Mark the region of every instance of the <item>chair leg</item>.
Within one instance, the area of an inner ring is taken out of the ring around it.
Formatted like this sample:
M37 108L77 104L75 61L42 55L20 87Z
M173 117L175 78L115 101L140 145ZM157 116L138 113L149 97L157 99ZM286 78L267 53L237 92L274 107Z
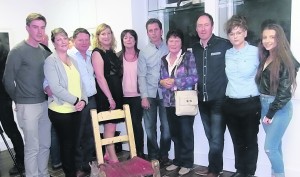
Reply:
M153 160L151 161L152 167L154 171L153 177L161 177L160 170L160 165L158 160Z

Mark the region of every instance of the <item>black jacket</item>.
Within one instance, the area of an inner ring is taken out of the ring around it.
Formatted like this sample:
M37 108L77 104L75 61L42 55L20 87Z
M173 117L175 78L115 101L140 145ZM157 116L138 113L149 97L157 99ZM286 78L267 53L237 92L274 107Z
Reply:
M232 47L232 44L226 39L216 36L215 37L214 33L207 43L207 47L203 48L203 47L200 43L200 41L193 45L192 50L195 57L198 76L198 81L199 101L208 101L222 99L225 97L225 93L228 80L225 73L225 55L226 51Z
M5 89L4 85L2 81L5 68L7 58L9 50L9 49L5 47L5 46L0 43L0 99L3 100L11 101L11 100Z
M292 96L291 89L291 85L293 84L289 81L287 68L284 67L284 65L281 65L279 73L279 85L277 89L277 94L273 95L270 92L270 65L266 67L264 71L263 70L258 84L258 88L261 94L269 95L275 96L275 100L271 103L268 111L266 115L269 119L272 119L276 112L280 109L285 106L287 102L289 102ZM296 60L294 60L295 68L296 72L297 72L300 66L299 62ZM265 63L260 63L263 64Z

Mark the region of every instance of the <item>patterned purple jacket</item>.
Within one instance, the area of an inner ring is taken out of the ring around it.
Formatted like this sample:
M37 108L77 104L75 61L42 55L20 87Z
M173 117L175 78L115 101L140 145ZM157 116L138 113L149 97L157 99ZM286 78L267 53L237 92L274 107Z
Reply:
M169 89L164 88L161 84L160 86L162 89L163 99L165 108L166 107L175 107L175 95L174 90L190 90L194 89L194 87L198 80L197 70L196 69L195 58L193 54L188 51L184 54L183 58L176 71L176 79L175 76L175 70L176 66L172 71L168 71L168 63L166 59L167 54L163 57L162 57L160 73L160 80L166 79L167 78L174 78L175 82L173 87ZM173 72L171 76L172 77L169 76L169 72Z

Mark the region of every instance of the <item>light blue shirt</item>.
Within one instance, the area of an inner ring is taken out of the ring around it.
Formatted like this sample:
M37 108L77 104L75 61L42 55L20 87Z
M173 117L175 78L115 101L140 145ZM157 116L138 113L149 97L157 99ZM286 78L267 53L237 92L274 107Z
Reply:
M228 49L225 56L225 62L226 66L225 69L228 80L226 91L226 96L233 98L247 98L253 96L258 96L259 92L257 86L255 82L255 78L257 71L259 63L258 48L254 46L250 45L246 42L244 47L238 50L234 48Z
M150 43L147 45L141 50L139 54L138 65L138 79L139 89L141 94L141 98L145 98L148 97L152 98L156 98L157 92L158 90L159 96L162 100L162 95L161 90L158 86L160 78L161 59L163 56L168 54L168 48L165 42L163 40L157 48L154 44Z
M69 51L68 49L68 54L77 62L81 78L83 82L83 85L85 89L86 93L88 97L95 95L97 93L96 89L96 85L93 67L91 61L91 51L86 51L86 61L83 57L79 51L74 47L72 47Z

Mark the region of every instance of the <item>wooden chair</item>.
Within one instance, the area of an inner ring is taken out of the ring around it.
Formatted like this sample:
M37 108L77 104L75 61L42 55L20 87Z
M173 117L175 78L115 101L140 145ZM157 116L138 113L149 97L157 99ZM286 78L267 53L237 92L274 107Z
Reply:
M155 160L151 162L145 160L141 158L137 157L136 152L135 142L129 105L123 105L123 109L119 109L110 111L105 111L97 113L97 112L94 108L90 111L92 119L93 130L94 134L95 143L98 166L100 170L99 177L139 177L144 176L153 175L153 177L160 177L159 161ZM102 147L109 144L114 144L120 142L124 142L129 144L130 155L130 159L121 162L109 164L104 162ZM116 119L125 119L126 131L127 135L122 135L110 138L105 138L101 139L100 132L100 128L99 123L109 120L113 120Z

